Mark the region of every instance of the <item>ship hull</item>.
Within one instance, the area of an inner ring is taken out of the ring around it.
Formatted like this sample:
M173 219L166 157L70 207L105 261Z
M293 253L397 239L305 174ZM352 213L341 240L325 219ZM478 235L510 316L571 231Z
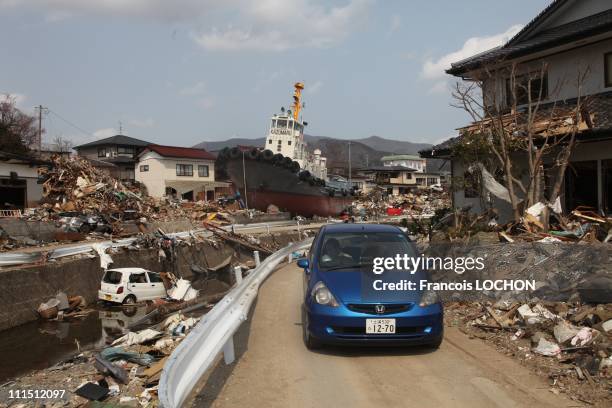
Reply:
M352 203L351 196L330 196L329 191L324 187L311 185L306 181L302 180L294 173L284 167L260 160L245 160L237 159L227 161L226 166L228 175L240 193L244 195L246 183L246 203L249 208L254 208L265 212L269 205L274 205L283 211L287 211L294 215L299 215L307 217L318 216L337 216Z

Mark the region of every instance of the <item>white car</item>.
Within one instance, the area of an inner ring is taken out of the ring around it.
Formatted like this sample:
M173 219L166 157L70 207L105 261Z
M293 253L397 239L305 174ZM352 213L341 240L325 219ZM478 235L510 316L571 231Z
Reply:
M149 300L163 298L167 296L163 281L158 273L139 268L118 268L106 270L101 282L101 287L98 293L98 298L103 301L128 304L135 303L139 301Z

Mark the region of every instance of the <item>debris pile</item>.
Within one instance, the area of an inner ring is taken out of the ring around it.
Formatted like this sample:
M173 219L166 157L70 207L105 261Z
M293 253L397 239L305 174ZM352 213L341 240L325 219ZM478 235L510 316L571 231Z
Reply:
M157 324L142 330L128 332L101 349L84 351L47 369L30 374L4 384L2 388L36 389L45 388L50 389L65 390L63 398L52 401L59 406L82 406L90 401L104 401L105 406L119 406L152 407L158 405L157 389L163 367L172 352L198 322L199 317L189 317L180 311L167 317ZM0 404L11 402L0 400Z
M403 216L422 218L432 217L435 211L440 209L447 208L451 206L450 196L448 192L435 190L419 190L395 196L389 195L381 188L376 188L369 193L359 197L352 204L352 215L360 216L364 218L369 218L388 215L389 216Z
M492 302L454 302L446 305L446 324L457 327L471 337L479 338L492 343L503 353L514 357L540 374L549 377L550 391L555 393L564 392L571 398L591 405L608 406L612 401L609 386L612 379L612 304L586 304L578 302L536 302L524 303L504 301Z
M157 208L153 201L146 198L142 191L136 186L128 186L105 172L96 168L88 160L78 157L67 158L62 156L55 156L51 159L53 164L51 168L42 170L41 177L45 180L43 184L43 200L42 208L48 212L78 212L88 214L120 215L127 210L137 211L138 215L155 212Z

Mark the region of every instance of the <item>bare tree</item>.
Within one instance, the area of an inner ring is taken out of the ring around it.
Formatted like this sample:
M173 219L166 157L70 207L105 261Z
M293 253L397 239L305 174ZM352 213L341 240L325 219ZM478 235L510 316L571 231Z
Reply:
M458 83L453 92L454 106L463 109L471 116L473 123L462 130L462 136L456 148L460 156L467 149L491 160L480 160L484 167L499 175L503 185L507 190L515 221L519 222L524 215L525 210L540 201L555 202L559 196L570 156L576 145L576 136L580 131L592 126L591 118L586 109L586 100L582 94L582 87L589 70L578 73L576 80L577 98L570 104L556 102L561 89L568 83L560 80L549 93L546 78L548 68L545 63L536 71L525 72L525 67L513 64L509 69L492 71L485 70L481 79L467 84ZM555 172L554 178L555 182L548 197L543 197L544 164L550 165ZM527 163L526 175L519 166L523 161ZM543 221L546 228L547 215L545 211ZM505 95L505 100L500 100L500 95ZM474 156L467 159L473 162ZM505 84L505 93L501 90Z
M0 95L0 150L13 153L22 154L27 154L38 138L38 129L35 118L24 113L16 108L16 99L10 95Z
M72 141L72 140L67 139L60 135L57 135L53 140L53 144L52 142L53 149L59 153L67 153L71 152L72 148L74 145Z

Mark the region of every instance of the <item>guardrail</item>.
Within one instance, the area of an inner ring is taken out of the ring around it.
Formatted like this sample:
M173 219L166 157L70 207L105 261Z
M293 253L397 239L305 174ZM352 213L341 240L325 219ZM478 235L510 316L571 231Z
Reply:
M136 241L137 237L130 237L113 241L109 240L101 241L94 243L82 243L56 248L43 248L37 251L12 251L4 253L0 253L0 267L33 263L42 261L45 259L57 259L63 257L94 252L96 252L95 246L106 248L111 247L115 248L126 247ZM232 225L221 227L227 231L242 232L246 232L252 229L260 229L264 228L270 233L275 227L292 226L296 226L299 232L304 226L293 221L280 222L247 224L241 225ZM193 230L175 233L168 233L167 236L181 238L185 238L191 235L211 236L212 232L202 228Z
M225 363L229 364L235 360L233 338L240 325L247 319L250 308L257 295L259 287L263 282L283 260L287 259L293 252L305 249L312 243L312 237L277 251L264 260L243 279L241 275L237 276L237 283L230 292L207 313L173 352L164 366L159 383L158 393L161 405L166 408L180 407L204 374L212 367L220 353L223 352Z

